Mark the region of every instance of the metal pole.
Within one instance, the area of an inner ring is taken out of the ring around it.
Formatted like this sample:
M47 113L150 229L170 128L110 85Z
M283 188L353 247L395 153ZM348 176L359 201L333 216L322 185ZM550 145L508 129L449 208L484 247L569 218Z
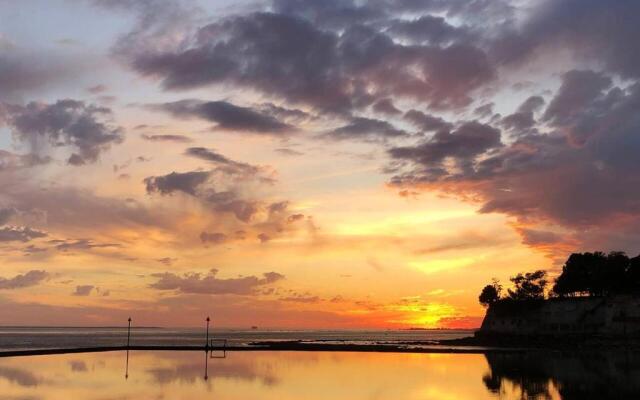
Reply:
M206 342L205 349L208 349L209 345L209 329L210 317L207 317L206 320L207 324L206 331Z
M131 324L132 320L130 316L128 319L128 328L127 345L127 349L129 349L130 344L131 328Z

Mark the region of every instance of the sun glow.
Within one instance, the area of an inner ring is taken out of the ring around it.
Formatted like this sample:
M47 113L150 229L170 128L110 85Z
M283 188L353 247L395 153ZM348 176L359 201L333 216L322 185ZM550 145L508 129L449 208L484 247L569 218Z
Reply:
M424 303L417 302L409 304L392 307L394 310L404 313L403 317L395 322L410 326L428 328L437 328L441 327L440 323L443 319L456 317L460 314L453 306L443 303Z

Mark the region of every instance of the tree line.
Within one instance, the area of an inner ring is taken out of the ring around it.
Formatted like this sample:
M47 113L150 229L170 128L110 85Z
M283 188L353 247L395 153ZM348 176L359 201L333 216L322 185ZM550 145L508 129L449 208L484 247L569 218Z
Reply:
M575 253L571 254L563 266L561 274L554 281L551 290L547 291L547 287L550 282L546 271L541 270L525 273L520 273L509 279L514 286L503 295L503 288L499 281L495 279L483 288L479 297L479 302L485 307L502 300L520 301L525 300L542 300L548 297L600 297L621 294L640 293L640 255L632 258L628 257L624 252L616 251L608 253L597 251L595 252Z

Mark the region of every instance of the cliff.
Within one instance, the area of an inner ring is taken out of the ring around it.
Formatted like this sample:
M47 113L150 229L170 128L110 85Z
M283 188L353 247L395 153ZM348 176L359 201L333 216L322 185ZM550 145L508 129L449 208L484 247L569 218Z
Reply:
M489 306L478 335L496 335L494 334L536 336L549 335L553 336L566 335L580 335L622 337L640 337L640 296L617 296L613 297L593 297L557 298L545 300L517 301L504 300Z

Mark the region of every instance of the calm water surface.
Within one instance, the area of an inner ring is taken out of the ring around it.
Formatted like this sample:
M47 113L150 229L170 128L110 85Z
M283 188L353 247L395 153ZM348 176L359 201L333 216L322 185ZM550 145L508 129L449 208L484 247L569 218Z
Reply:
M628 354L579 356L532 354L503 354L499 355L343 353L319 352L232 352L223 359L206 357L204 352L158 352L136 351L130 353L127 372L125 352L0 358L0 398L9 400L28 399L53 400L86 399L112 400L145 399L297 399L531 399L639 399L640 369L637 357Z
M353 343L366 344L375 343L395 345L401 343L416 344L445 339L453 339L471 336L474 332L470 330L378 330L372 331L356 330L211 330L211 338L227 339L229 345L246 346L253 342L297 340L307 342L338 343ZM127 328L69 328L47 327L0 327L0 350L20 350L54 348L92 347L99 346L124 346L127 341ZM205 327L198 329L141 328L133 327L131 339L131 345L205 345Z

